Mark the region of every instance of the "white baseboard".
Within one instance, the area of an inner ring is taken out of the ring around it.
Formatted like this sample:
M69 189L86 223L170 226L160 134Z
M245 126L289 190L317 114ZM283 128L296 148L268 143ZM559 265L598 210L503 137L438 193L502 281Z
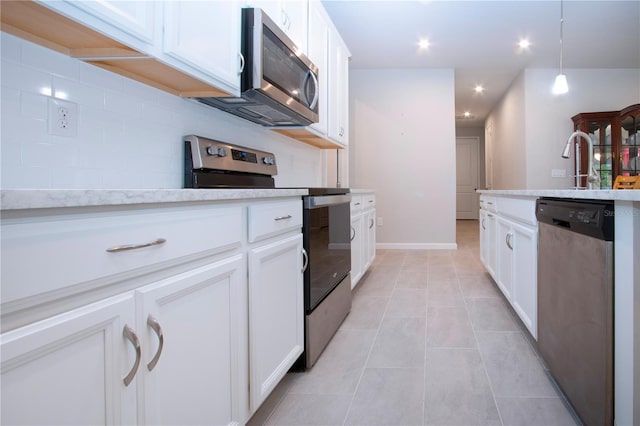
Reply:
M376 249L399 250L457 250L457 243L376 243Z

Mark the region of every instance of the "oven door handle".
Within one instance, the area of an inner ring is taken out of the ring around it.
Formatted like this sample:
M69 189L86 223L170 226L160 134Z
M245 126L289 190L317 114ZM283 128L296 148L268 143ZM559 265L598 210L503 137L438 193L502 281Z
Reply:
M310 196L304 197L304 207L308 209L312 209L352 202L351 201L351 194L342 194L340 195L318 196Z
M309 261L308 255L305 249L303 248L301 249L304 260L302 269L301 270L301 271L303 274L306 270L308 266L308 259Z

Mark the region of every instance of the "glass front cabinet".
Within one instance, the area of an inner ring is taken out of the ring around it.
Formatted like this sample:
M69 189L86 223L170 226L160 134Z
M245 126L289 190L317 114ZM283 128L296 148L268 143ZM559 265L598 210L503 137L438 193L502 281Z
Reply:
M580 130L589 134L592 138L594 149L594 166L600 175L601 179L601 189L611 189L617 175L630 176L640 175L640 104L634 104L620 111L596 112L588 112L578 114L572 118L574 125L574 130ZM581 170L586 171L588 167L588 155L581 155ZM588 149L587 143L581 139L580 151L586 153ZM582 179L581 186L586 187L586 177Z

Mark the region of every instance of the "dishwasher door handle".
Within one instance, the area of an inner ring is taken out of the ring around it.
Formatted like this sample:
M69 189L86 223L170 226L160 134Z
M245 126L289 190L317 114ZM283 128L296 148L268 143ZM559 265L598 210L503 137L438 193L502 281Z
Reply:
M570 228L571 226L569 222L567 221L562 220L558 219L552 219L553 225L565 228Z

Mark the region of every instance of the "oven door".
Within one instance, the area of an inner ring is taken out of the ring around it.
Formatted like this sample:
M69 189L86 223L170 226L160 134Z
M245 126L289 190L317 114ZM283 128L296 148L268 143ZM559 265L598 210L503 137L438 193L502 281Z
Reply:
M305 309L307 314L314 310L335 287L349 274L351 267L350 218L350 204L351 196L346 195L310 196L304 197L304 216L303 225L304 247L308 254L308 260L309 264L304 277L305 293Z

